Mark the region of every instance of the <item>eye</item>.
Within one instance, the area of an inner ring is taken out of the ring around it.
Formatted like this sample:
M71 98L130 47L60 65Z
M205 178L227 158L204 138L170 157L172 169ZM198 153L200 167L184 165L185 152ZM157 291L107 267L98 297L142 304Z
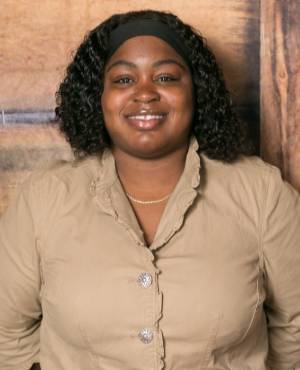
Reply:
M166 75L163 75L159 76L155 79L159 82L165 83L167 82L171 82L178 81L178 78L174 77L175 76Z
M116 84L120 84L125 85L130 84L133 80L133 79L127 76L123 76L123 77L118 78L113 81Z

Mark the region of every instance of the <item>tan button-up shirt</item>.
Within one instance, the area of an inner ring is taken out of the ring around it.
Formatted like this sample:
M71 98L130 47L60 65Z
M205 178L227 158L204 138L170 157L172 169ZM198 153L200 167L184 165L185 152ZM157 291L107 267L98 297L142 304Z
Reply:
M197 154L197 141L192 138L183 173L167 204L153 242L148 248L145 244L142 232L116 173L114 159L110 151L106 150L101 159L91 158L76 164L68 164L35 176L25 183L16 199L1 220L0 233L0 370L28 370L34 361L40 361L42 370L163 370L285 370L300 369L300 197L292 187L282 181L278 170L255 157L243 158L233 164L225 164Z

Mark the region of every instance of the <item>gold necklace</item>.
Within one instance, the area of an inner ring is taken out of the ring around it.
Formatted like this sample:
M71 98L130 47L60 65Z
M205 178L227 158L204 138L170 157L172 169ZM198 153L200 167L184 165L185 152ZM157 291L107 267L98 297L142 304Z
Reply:
M171 193L162 198L157 200L153 200L145 201L139 200L135 198L126 192L126 194L130 200L131 200L136 203L145 205L154 204L162 202L166 200L170 197Z

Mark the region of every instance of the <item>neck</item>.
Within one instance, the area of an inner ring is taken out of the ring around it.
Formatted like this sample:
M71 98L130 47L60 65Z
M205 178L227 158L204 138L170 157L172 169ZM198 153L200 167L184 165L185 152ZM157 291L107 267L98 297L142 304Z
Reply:
M143 159L135 157L114 148L113 153L119 178L126 192L142 199L146 199L151 198L155 199L168 194L174 189L183 171L185 164L186 154L188 149L188 145L158 159Z

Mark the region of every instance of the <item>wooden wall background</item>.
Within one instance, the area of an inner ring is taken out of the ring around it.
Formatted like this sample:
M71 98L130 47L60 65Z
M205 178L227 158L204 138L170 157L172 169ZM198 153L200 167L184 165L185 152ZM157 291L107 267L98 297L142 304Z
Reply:
M261 109L261 156L267 161L281 168L284 178L300 191L300 0L261 0L261 53L260 57L261 73L260 83Z
M251 132L259 148L259 116L262 115L261 136L261 151L264 158L282 168L286 177L300 189L300 129L297 120L300 108L299 97L299 39L300 3L296 1L257 0L146 0L34 0L1 0L0 7L0 72L1 76L0 91L0 214L4 211L13 190L34 169L46 166L57 159L71 159L71 150L58 132L53 120L54 96L72 54L87 31L115 12L124 12L130 9L143 9L148 8L172 11L201 31L214 51L223 70L237 110L241 118L247 121Z

